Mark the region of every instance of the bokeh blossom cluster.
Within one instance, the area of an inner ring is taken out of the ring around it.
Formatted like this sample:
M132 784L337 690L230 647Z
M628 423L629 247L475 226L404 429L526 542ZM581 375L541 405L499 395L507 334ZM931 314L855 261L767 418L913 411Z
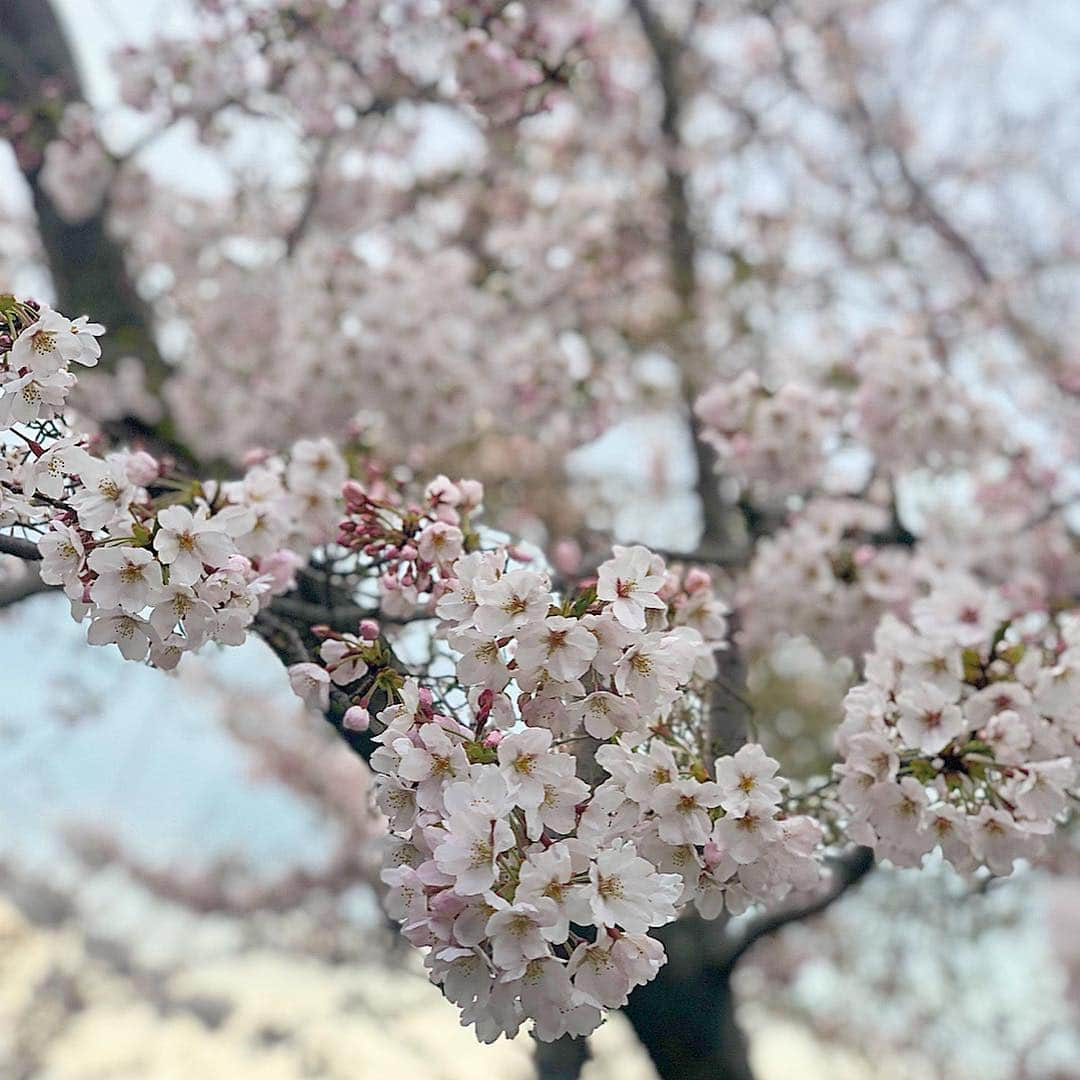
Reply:
M821 489L828 479L829 460L840 450L856 449L870 457L879 475L891 477L922 466L956 467L990 454L1004 454L1010 449L1001 416L940 363L921 340L907 341L888 336L863 347L851 371L828 372L818 381L787 381L774 390L766 389L757 373L748 369L732 379L715 383L698 398L695 408L705 437L717 449L717 469L764 502ZM843 383L846 393L829 383Z
M767 650L778 634L808 635L827 653L835 655L859 655L885 611L903 611L935 575L937 570L912 554L911 548L894 543L874 543L871 539L889 527L888 513L882 508L854 500L814 498L790 522L758 542L737 596L744 647L755 654Z
M716 383L699 398L694 408L704 427L704 436L717 450L717 468L758 493L781 497L787 493L804 491L816 485L824 466L828 442L834 442L840 405L836 395L810 385L794 382L786 383L775 392L768 392L755 372L747 370L731 381Z

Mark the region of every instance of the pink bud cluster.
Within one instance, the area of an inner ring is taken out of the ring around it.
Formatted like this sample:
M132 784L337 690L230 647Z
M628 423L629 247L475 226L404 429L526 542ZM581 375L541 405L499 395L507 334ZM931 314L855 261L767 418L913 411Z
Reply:
M1014 621L1009 603L999 592L988 592L968 577L955 577L912 606L911 624L886 615L875 634L875 649L866 659L865 681L848 692L840 735L839 798L848 816L848 835L901 866L918 865L923 855L938 846L946 859L964 871L985 865L994 874L1010 874L1015 858L1034 856L1068 806L1068 791L1077 781L1080 758L1080 624L1075 617Z
M474 479L452 482L441 474L427 485L421 501L408 501L401 493L380 480L365 486L352 479L344 484L343 495L348 516L339 524L337 543L359 554L380 573L381 610L389 617L403 617L434 601L439 579L446 579L450 565L475 541L469 517L481 507L484 487Z

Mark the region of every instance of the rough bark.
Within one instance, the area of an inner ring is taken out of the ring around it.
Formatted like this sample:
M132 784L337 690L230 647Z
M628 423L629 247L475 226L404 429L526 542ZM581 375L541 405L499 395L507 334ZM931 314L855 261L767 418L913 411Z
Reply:
M722 934L718 926L691 915L655 932L668 953L668 962L653 981L634 990L624 1012L663 1080L753 1080L745 1040L735 1019L735 1004L730 977L720 966L719 956Z

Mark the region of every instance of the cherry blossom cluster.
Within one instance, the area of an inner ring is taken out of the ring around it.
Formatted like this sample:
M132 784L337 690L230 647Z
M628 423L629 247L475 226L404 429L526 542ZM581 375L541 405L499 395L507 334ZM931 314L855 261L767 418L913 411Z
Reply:
M960 380L942 368L922 341L888 337L863 350L853 373L855 388L846 397L824 384L796 381L785 382L774 393L765 389L755 371L745 370L732 380L717 383L700 396L695 407L705 437L719 452L718 470L733 477L756 498L777 499L821 487L830 459L839 449L855 446L871 454L882 475L892 475L925 465L944 467L968 462L979 452L1003 453L1002 422L991 407L971 394Z
M207 458L235 461L271 429L277 443L357 426L386 459L406 461L430 475L446 468L446 452L467 449L471 476L552 476L546 464L572 444L588 441L634 391L626 375L635 350L622 328L639 341L667 315L666 265L646 238L663 227L653 211L643 231L641 200L659 190L661 177L631 169L632 181L596 183L620 137L607 121L602 143L568 104L567 78L587 65L577 64L593 23L615 19L575 0L548 4L429 2L353 3L217 1L200 5L198 41L166 36L115 58L121 93L146 129L134 152L121 156L107 205L110 233L125 240L133 278L157 282L167 266L172 284L151 297L155 318L183 333L162 346L176 362L162 394L178 435ZM159 134L203 138L214 155L250 126L264 124L313 167L307 177L269 165L274 181L256 191L236 174L236 196L210 200L148 182L143 154ZM96 419L122 395L128 413L152 424L162 403L112 383L92 404ZM632 95L615 101L605 82L603 109L637 110ZM526 125L501 122L517 107L526 115L545 110ZM516 440L510 454L489 451L490 442ZM625 115L617 132L641 127ZM494 91L481 69L496 67ZM586 166L568 173L562 163L571 159ZM500 113L498 125L485 122L480 113ZM507 71L510 97L497 89ZM135 242L152 231L154 246Z
M911 606L911 623L886 614L876 632L874 651L866 658L865 681L849 691L839 735L839 798L848 816L848 835L900 866L915 866L935 846L961 871L985 865L994 874L1010 874L1015 858L1031 858L1068 806L1068 791L1076 783L1080 758L1080 622L1074 616L1014 618L1010 604L1000 592L987 590L970 577L957 575Z
M83 103L72 103L65 108L56 138L49 141L45 147L41 172L41 184L56 210L65 221L75 224L85 221L99 212L112 182L115 170L113 161L98 136L91 111Z
M240 481L202 483L178 476L145 450L98 454L89 439L68 430L61 411L76 379L69 365L97 363L103 327L82 317L73 321L46 306L0 296L0 316L6 321L0 343L0 429L7 433L0 465L0 524L37 533L43 582L64 588L76 619L89 619L88 639L92 645L118 644L123 657L171 670L184 653L210 641L239 646L256 614L271 596L290 589L303 552L332 538L342 511L340 492L346 477L345 461L329 440L302 440L287 457L258 453Z
M12 430L16 425L48 424L61 417L67 399L77 380L70 365L95 366L100 356L100 346L96 339L105 331L102 325L90 322L85 315L73 321L57 312L32 300L22 301L9 294L0 295L0 432Z
M960 381L935 360L924 342L888 337L864 353L858 366L858 385L852 400L856 418L858 440L871 451L880 468L894 472L928 464L938 467L967 463L977 453L1002 449L1002 420L989 405L976 399Z
M43 581L65 588L77 617L90 619L88 639L92 645L116 643L124 657L171 670L185 654L210 641L240 646L257 613L272 597L295 587L295 572L312 546L330 539L340 507L340 487L345 474L345 462L329 440L301 440L287 457L269 456L250 468L241 480L224 483L171 481L158 462L144 451L110 453L103 460L79 450L62 456L58 468L64 482L59 511L40 540Z
M703 691L715 670L713 651L724 644L725 610L702 571L669 576L661 559L639 546L616 549L594 580L560 598L543 571L519 564L502 548L427 560L441 632L451 649L452 674L425 681L373 670L381 647L370 628L324 640L320 664L297 664L290 672L296 691L317 709L327 707L331 683L354 695L345 726L374 728L377 799L392 832L383 878L390 891L389 905L409 941L425 950L428 972L484 1042L515 1033L529 1020L538 1039L587 1034L601 1022L605 1010L623 1006L633 988L652 979L666 959L661 944L648 934L693 904L708 919L818 883L821 831L811 819L784 813L778 765L755 744L716 761L711 753ZM365 709L375 685L392 686L392 702L372 722ZM440 480L435 487L448 511L460 487ZM355 504L366 521L376 512L371 503ZM460 536L443 541L459 551Z
M913 554L910 548L894 544L871 543L869 538L888 527L888 515L883 509L864 502L823 498L811 500L791 523L759 541L737 594L743 647L754 654L771 648L779 635L807 635L830 655L859 655L867 646L884 611L905 611L909 602L919 595L936 568Z
M412 4L391 4L375 19L367 5L314 3L309 0L276 0L255 10L233 0L201 4L203 37L196 48L171 39L158 40L149 50L126 49L116 58L125 103L141 109L164 109L200 120L251 82L280 91L299 104L312 133L323 134L348 126L349 119L382 98L395 98L408 88L418 97L467 104L493 123L507 123L542 106L546 86L562 80L570 51L590 30L588 14L569 4L486 3L475 0L435 0L425 6L422 20L408 10Z
M785 383L774 393L766 390L755 371L745 370L734 380L715 384L696 401L695 410L704 427L704 436L715 448L718 455L718 469L737 478L744 487L775 498L815 486L819 481L830 442L834 442L839 413L838 396L821 388L796 382Z
M543 105L545 85L565 79L564 69L568 66L567 56L578 42L589 35L591 29L586 12L570 4L530 5L522 3L478 3L474 0L454 0L447 8L466 30L456 53L456 79L460 95L492 123L503 124L529 114Z

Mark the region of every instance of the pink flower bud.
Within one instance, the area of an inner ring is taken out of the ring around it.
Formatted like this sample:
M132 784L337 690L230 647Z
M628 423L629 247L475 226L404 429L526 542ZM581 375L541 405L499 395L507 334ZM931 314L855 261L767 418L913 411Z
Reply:
M271 452L268 448L256 447L249 450L243 455L242 460L243 465L247 468L261 464L271 456Z
M875 556L875 548L870 545L861 545L853 552L853 559L856 566L861 567L865 566L872 562Z
M226 561L225 568L246 578L253 570L251 562L246 556L237 553L229 556Z
M363 619L359 624L359 635L363 640L370 641L377 640L380 635L380 628L378 623L372 619Z
M555 543L552 553L552 559L556 569L566 576L574 576L581 564L582 552L579 544L571 538L564 538Z
M134 485L145 486L157 479L160 474L160 464L152 455L142 450L129 454L124 464L127 477Z
M475 480L460 480L457 486L462 498L461 509L466 512L470 512L480 506L483 502L484 490L482 483Z
M280 549L262 557L259 561L259 573L269 575L272 581L272 588L274 592L280 594L296 587L296 571L303 562L302 558L294 552L287 549Z
M342 494L347 506L351 508L358 507L362 507L366 505L368 498L367 494L362 486L355 480L350 479L345 481L342 488Z
M345 712L342 723L345 730L360 732L367 731L370 725L371 718L367 709L357 705L353 705Z
M503 733L498 730L493 730L487 734L483 740L483 745L488 748L496 748L501 742L503 738Z
M679 591L679 581L678 576L668 569L664 575L663 583L657 593L660 599L670 602Z
M703 851L703 855L706 866L711 868L722 862L723 858L723 854L718 846L711 840L706 842Z
M706 571L698 567L692 567L687 571L684 581L684 589L688 594L692 594L700 590L711 586L711 577Z

